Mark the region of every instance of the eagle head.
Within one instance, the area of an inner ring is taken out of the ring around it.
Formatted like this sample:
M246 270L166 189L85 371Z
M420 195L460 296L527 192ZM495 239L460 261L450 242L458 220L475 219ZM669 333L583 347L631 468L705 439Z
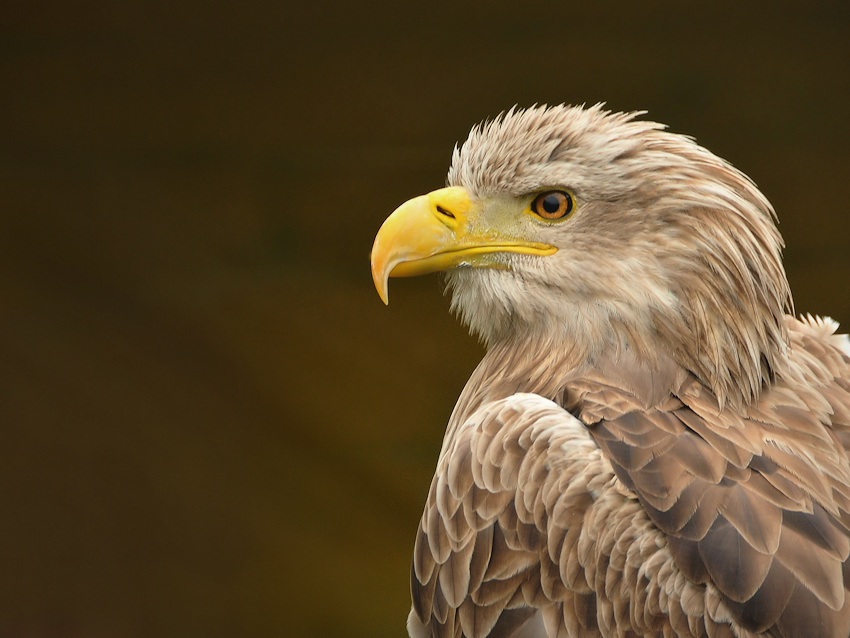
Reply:
M652 365L660 357L672 358L712 389L719 400L743 404L753 401L783 363L788 338L784 315L791 307L791 295L781 261L782 242L772 206L747 176L688 137L668 132L658 123L637 119L643 112L614 113L597 105L589 108L561 106L511 110L473 128L467 140L454 151L446 187L413 199L400 206L381 227L372 250L372 273L379 295L387 301L387 278L445 270L455 312L489 347L535 343L551 350L568 349L586 362L629 355Z

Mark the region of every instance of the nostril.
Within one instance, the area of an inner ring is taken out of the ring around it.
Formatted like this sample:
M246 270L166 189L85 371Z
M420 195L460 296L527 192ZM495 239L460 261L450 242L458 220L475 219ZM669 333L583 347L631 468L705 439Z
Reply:
M455 219L455 215L450 212L450 211L439 205L437 205L436 208L438 212L450 218Z

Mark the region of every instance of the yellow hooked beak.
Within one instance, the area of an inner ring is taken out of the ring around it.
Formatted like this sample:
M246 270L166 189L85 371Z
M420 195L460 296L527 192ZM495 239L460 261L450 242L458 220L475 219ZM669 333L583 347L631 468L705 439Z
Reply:
M374 284L383 302L388 304L388 276L411 276L449 269L461 265L476 267L503 267L491 256L495 253L506 252L543 256L557 252L557 248L550 245L501 236L498 229L494 228L476 232L470 231L470 221L478 215L480 207L471 200L466 190L460 187L447 187L409 200L396 209L386 220L376 236L371 255L371 265Z

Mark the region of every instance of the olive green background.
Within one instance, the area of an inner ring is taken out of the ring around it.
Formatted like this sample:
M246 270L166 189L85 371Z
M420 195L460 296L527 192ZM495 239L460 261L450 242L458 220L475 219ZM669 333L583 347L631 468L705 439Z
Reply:
M641 109L698 140L751 175L778 208L798 311L829 314L850 326L850 224L847 189L850 173L850 3L836 2L316 2L129 2L17 2L0 10L0 638L307 636L384 637L405 635L410 549L446 419L481 349L450 316L437 276L391 281L388 309L373 291L367 262L372 239L384 216L405 199L441 186L453 146L473 124L515 104L607 102L615 110Z

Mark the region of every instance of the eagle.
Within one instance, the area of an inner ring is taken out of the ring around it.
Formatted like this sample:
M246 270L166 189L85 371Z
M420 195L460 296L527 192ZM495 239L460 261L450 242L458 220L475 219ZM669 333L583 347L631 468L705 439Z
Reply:
M465 142L454 149L446 187L409 200L393 212L378 231L370 258L378 295L387 303L388 277L445 271L452 309L486 346L486 353L463 390L448 423L416 538L411 571L412 608L406 626L411 637L807 637L848 637L850 626L850 342L832 319L794 315L773 206L744 173L687 137L641 118L645 112L618 113L604 108L560 105L514 108L473 128Z

